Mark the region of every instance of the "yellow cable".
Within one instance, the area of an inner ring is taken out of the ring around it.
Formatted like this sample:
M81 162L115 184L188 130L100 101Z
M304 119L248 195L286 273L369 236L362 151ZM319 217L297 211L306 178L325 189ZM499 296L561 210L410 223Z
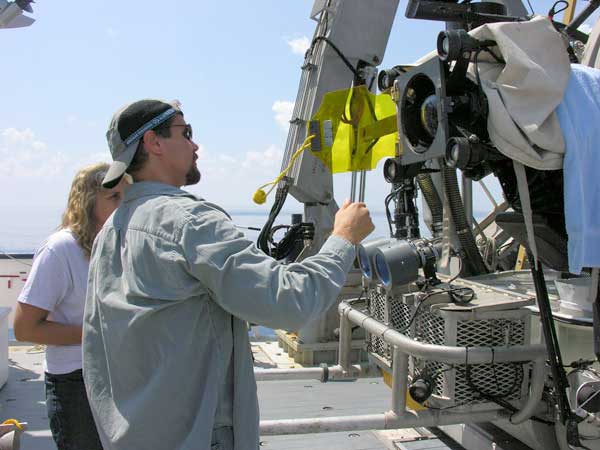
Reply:
M300 154L305 150L310 147L311 140L316 136L314 135L309 135L305 140L303 144L294 153L290 159L290 161L286 168L284 169L274 181L267 183L261 186L257 189L253 195L253 201L257 204L264 204L268 195L270 194L275 187L283 178L291 168L293 164ZM268 186L272 187L266 192L262 189Z
M10 418L12 419L8 419L3 422L2 421L2 425L15 425L17 429L21 430L25 429L24 428L18 420L14 419Z

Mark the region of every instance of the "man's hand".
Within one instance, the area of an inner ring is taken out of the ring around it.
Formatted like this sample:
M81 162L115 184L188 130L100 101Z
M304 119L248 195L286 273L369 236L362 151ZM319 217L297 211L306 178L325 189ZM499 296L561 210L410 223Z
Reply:
M332 234L343 238L355 245L359 243L374 230L374 226L371 220L370 215L365 203L361 202L351 203L349 199L346 199L341 207L336 214Z

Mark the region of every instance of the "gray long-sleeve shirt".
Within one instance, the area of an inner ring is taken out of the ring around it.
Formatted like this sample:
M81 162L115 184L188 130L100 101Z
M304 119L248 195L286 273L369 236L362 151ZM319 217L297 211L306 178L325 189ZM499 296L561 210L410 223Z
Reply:
M283 266L262 253L232 225L227 215L218 207L177 188L160 183L142 182L131 186L126 193L124 202L107 222L96 239L91 258L83 337L84 376L89 399L103 445L106 450L136 449L209 450L214 426L232 423L236 450L256 450L258 446L258 404L246 321L291 330L300 328L326 311L336 299L354 259L354 247L343 239L331 236L318 254L298 263Z

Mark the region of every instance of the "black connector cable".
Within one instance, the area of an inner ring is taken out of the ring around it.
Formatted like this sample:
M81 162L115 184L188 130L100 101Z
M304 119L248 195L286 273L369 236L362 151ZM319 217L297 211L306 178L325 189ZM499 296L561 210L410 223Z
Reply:
M271 250L269 247L269 236L274 222L281 210L286 200L289 189L289 184L285 178L281 181L284 183L283 187L277 189L274 202L267 221L261 231L257 240L257 244L258 248L271 257Z
M311 53L314 48L315 43L319 41L323 41L327 43L336 53L353 74L355 78L359 78L359 74L357 70L349 61L346 57L331 40L323 36L316 36L313 40L309 50Z
M268 241L271 245L270 253L275 259L280 260L287 258L291 255L298 246L298 243L306 240L310 240L314 239L314 224L307 222L303 222L290 225L279 225L272 228L268 237ZM283 238L277 243L274 240L274 234L280 229L285 229L287 230ZM294 260L297 256L299 255L294 255Z
M272 237L272 230L273 224L280 212L286 200L289 189L289 180L285 177L281 182L284 187L277 188L275 200L267 221L261 231L257 240L257 247L269 256L273 256L272 251L269 246L269 238ZM350 62L347 58L331 40L323 36L316 36L313 40L307 52L311 54L317 41L323 41L331 47L352 73L356 80L360 78L359 72ZM374 109L369 98L368 100L370 113L374 115ZM378 138L372 144L369 149L377 142Z
M515 367L513 384L507 393L493 394L483 391L476 386L471 377L471 366L468 361L468 356L469 348L467 345L466 350L465 367L463 375L470 389L484 399L493 402L511 412L514 414L519 410L503 398L508 397L518 390L518 381L522 376L523 369L522 364L516 363L512 363L513 367ZM548 425L554 425L554 423L534 416L531 416L530 420ZM499 384L495 372L494 351L492 346L492 362L491 362L498 389L499 389ZM521 371L521 377L518 376Z
M410 319L408 323L402 330L398 330L398 332L403 334L409 330L411 325L417 317L419 313L421 308L427 300L436 294L448 293L452 299L454 303L461 304L465 304L471 301L474 297L474 293L473 289L466 287L462 287L458 288L453 288L442 290L430 292L420 299L420 302L417 306Z
M553 20L555 15L560 13L564 11L569 7L569 3L567 1L563 0L559 0L555 2L551 8L548 13L548 17L552 20ZM558 5L565 5L560 9L556 9Z

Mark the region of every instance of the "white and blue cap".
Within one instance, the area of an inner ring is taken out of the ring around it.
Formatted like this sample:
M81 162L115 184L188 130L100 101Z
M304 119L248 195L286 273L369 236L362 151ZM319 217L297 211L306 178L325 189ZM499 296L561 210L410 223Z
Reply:
M117 111L113 116L106 135L113 161L101 184L106 188L111 188L117 185L133 160L140 141L143 137L145 132L157 128L176 114L181 112L179 101L166 102L154 99L143 99L126 105Z

